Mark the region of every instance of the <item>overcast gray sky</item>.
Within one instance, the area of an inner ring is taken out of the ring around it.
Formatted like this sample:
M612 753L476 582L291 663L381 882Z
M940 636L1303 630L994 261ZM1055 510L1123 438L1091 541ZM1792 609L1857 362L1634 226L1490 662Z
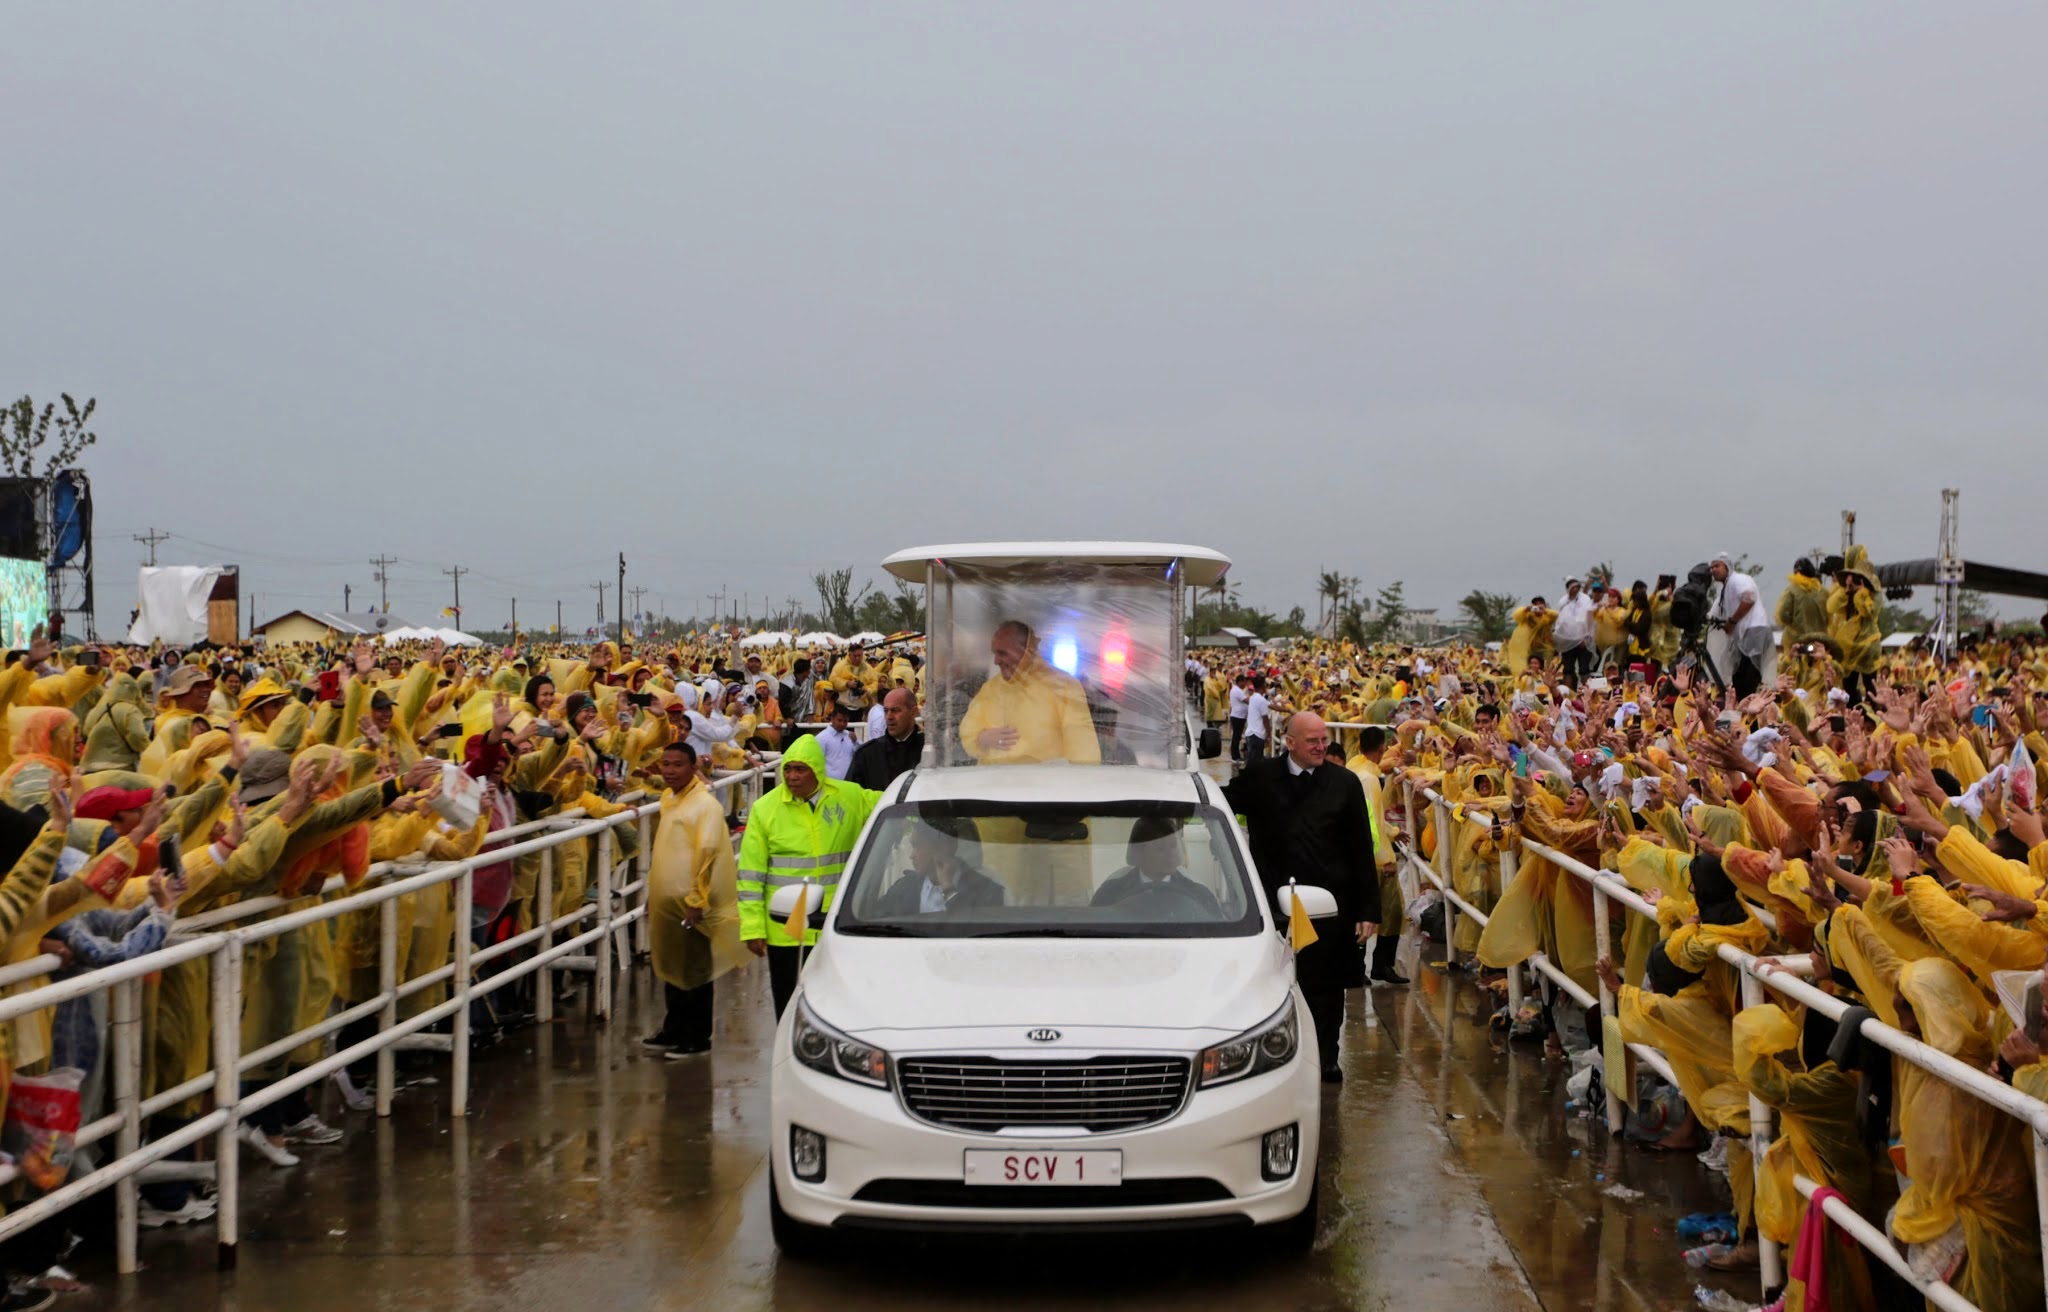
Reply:
M0 391L97 395L101 615L125 617L145 526L173 530L165 562L240 561L262 613L365 596L372 553L395 554L393 610L423 620L449 596L439 566L462 563L468 623L497 626L511 595L536 620L560 597L586 623L620 549L649 600L687 614L714 590L809 598L812 571L929 541L1022 537L1188 539L1229 552L1250 601L1312 610L1319 564L1448 608L1469 588L1551 592L1560 574L1611 557L1627 580L1735 549L1764 560L1767 586L1853 506L1878 559L1932 554L1943 482L1961 486L1966 553L1996 563L2045 568L2048 128L2048 9L2038 4L1360 5L1173 3L567 5L12 4L0 82L0 155L9 165Z

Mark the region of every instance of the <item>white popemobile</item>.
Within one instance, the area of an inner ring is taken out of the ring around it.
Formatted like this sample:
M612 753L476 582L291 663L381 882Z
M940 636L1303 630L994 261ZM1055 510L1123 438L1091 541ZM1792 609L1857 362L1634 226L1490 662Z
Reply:
M773 1041L771 1206L774 1238L786 1252L814 1248L830 1230L1021 1231L1261 1226L1279 1242L1305 1247L1314 1239L1320 1090L1315 1039L1282 932L1295 894L1311 916L1335 912L1327 892L1300 887L1269 907L1220 789L1191 766L1181 633L1184 589L1219 582L1230 562L1205 548L1153 544L1050 543L947 546L895 554L885 568L928 587L924 763L889 786L855 849L830 912L810 918L822 930ZM771 916L796 915L800 886L782 887L771 898Z

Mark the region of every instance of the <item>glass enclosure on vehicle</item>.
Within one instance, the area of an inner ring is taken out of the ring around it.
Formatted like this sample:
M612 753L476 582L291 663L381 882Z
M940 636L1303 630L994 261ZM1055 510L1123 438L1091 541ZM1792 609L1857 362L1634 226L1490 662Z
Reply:
M879 814L860 862L840 891L837 933L934 937L1219 937L1256 933L1261 925L1247 874L1231 841L1231 821L1214 807L1158 802L1082 806L952 801L895 806Z
M1181 767L1186 759L1183 617L1185 587L1212 585L1229 567L1226 558L1200 548L1144 544L1050 544L943 547L900 553L884 563L894 575L927 585L926 764L937 765L1068 763Z

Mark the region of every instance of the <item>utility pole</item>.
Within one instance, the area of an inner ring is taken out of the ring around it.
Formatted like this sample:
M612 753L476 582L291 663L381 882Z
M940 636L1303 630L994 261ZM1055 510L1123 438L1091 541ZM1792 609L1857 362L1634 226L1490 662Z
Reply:
M648 589L643 586L635 586L629 590L632 598L632 609L629 613L638 621L645 625L645 620L642 610L643 598Z
M597 628L601 638L605 625L605 596L607 589L612 585L607 581L601 581L590 586L598 593L597 612Z
M148 552L147 567L154 568L157 564L156 548L159 543L169 540L172 535L167 532L159 532L152 526L146 535L133 535L132 540L145 544Z
M344 614L349 613L352 597L352 589L350 585L344 584Z
M516 642L518 635L517 604L517 597L511 598L511 635Z
M619 630L618 641L623 645L626 640L626 628L627 618L625 592L626 561L622 551L618 558L618 574L617 593L619 617Z
M560 636L563 617L562 612L563 604L559 598L556 602L557 618L557 622L555 628L555 632L558 637Z
M388 566L397 563L396 558L381 555L370 560L374 570L373 579L379 586L380 596L380 612L388 614Z
M454 616L458 629L462 624L462 610L460 598L460 578L463 573L470 572L466 567L456 566L442 571L454 580Z

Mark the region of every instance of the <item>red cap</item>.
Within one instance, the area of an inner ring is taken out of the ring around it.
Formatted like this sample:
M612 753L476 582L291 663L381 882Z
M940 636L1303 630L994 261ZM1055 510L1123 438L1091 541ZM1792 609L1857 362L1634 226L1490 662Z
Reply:
M151 789L124 789L112 786L102 786L88 791L80 799L74 809L75 816L80 819L111 821L121 812L146 808L155 795Z

